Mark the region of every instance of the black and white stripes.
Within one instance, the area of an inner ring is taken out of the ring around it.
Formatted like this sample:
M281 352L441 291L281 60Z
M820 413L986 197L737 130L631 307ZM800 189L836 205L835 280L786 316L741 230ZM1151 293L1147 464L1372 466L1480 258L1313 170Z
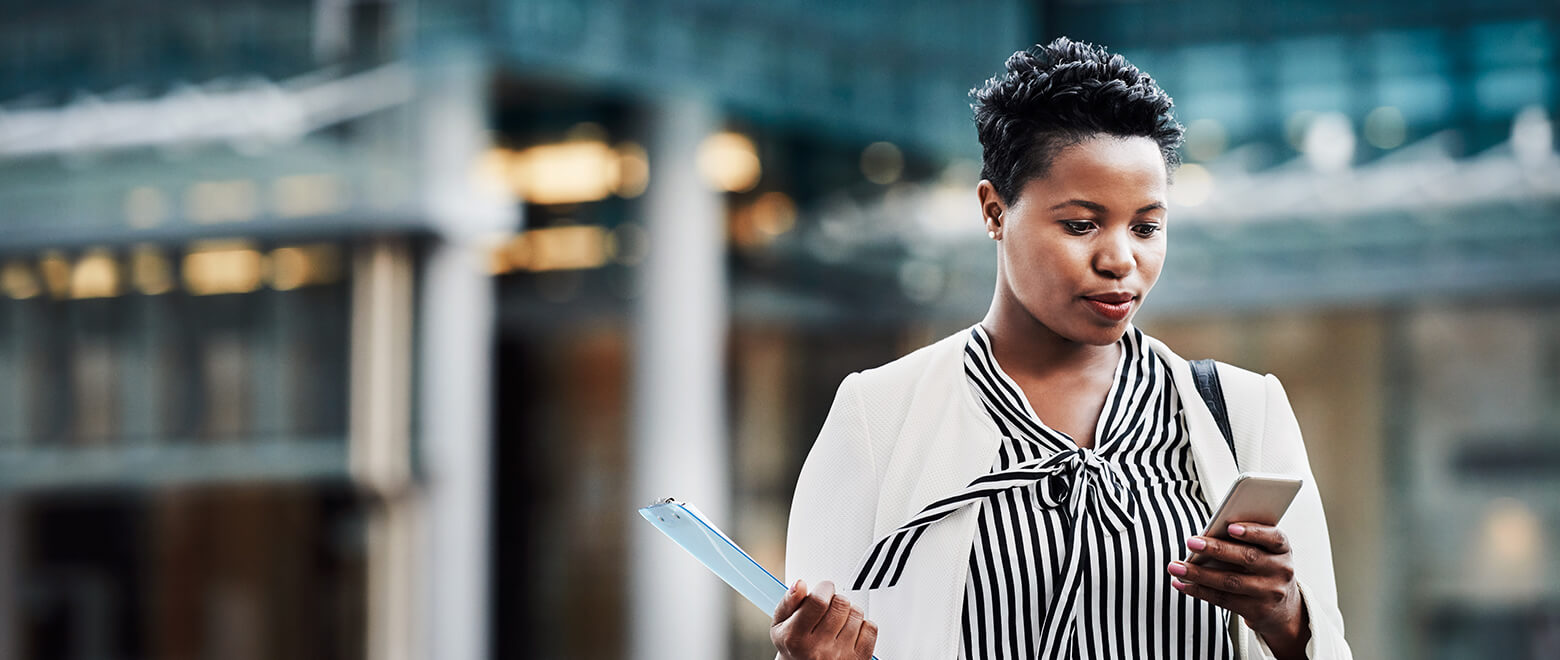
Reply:
M966 375L994 420L1006 431L993 472L1050 455L1083 453L1119 477L1126 499L1138 513L1134 523L1118 529L1112 517L1096 515L1102 507L1088 507L1080 518L1072 508L1046 507L1042 488L1010 490L990 497L979 515L967 582L962 656L969 659L1092 658L1230 658L1225 611L1172 590L1165 564L1185 555L1183 540L1200 532L1210 514L1200 494L1179 401L1162 360L1144 346L1142 333L1134 327L1124 335L1116 374L1096 431L1094 450L1082 449L1068 436L1044 426L1012 380L1000 371L982 328L974 327L966 351Z
M977 529L971 550L962 623L960 658L1002 660L1045 658L1230 658L1233 652L1226 631L1228 612L1173 591L1164 566L1185 556L1184 539L1199 533L1209 517L1196 477L1180 404L1163 361L1144 346L1142 333L1134 327L1121 339L1122 352L1091 450L1041 422L1015 383L1001 371L992 355L990 341L978 325L972 330L964 352L967 381L1004 437L990 471L961 491L930 505L873 546L855 580L854 589L893 588L925 529L965 506L977 507Z

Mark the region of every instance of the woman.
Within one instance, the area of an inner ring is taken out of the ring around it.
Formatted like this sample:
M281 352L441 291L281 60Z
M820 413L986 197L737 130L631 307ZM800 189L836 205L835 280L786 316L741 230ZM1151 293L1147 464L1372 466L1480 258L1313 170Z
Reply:
M989 312L978 325L886 365L847 376L798 480L789 526L786 573L793 586L775 613L771 635L783 658L1094 658L1349 658L1336 598L1325 520L1294 416L1276 378L1222 368L1238 455L1234 457L1194 386L1187 362L1130 323L1159 276L1167 248L1166 190L1181 138L1168 95L1121 56L1063 38L1011 56L1004 72L975 91L975 117L985 160L977 194L987 235L998 244L997 283ZM1280 472L1306 481L1280 528L1252 523L1230 525L1227 539L1199 536L1237 471ZM1224 562L1198 566L1184 561L1193 550Z

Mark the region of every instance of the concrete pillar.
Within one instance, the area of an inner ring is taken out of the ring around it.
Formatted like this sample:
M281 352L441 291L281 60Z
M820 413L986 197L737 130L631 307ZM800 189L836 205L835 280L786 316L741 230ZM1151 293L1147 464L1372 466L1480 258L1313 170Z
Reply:
M418 617L417 514L418 501L412 480L411 455L414 258L406 239L382 238L358 246L353 258L351 346L350 466L355 481L375 498L368 515L366 576L367 606L365 651L368 658L387 660L412 660L421 656Z
M468 244L443 242L433 247L425 264L420 308L421 330L420 437L426 477L426 505L427 561L424 565L427 594L422 620L427 622L429 650L423 657L456 660L485 660L488 656L489 593L490 571L489 556L491 411L490 365L493 324L493 290L478 251Z
M719 128L716 111L701 100L665 100L651 109L646 127L651 178L644 200L643 215L650 247L641 269L641 293L636 317L632 432L632 504L637 507L668 496L694 503L725 529L731 529L728 447L724 417L723 372L727 326L728 275L725 266L723 199L698 174L695 155L702 140ZM697 658L719 660L727 657L731 600L728 587L635 514L629 529L631 572L630 655L637 660Z
M469 44L446 44L427 53L419 84L418 119L420 179L424 184L422 206L439 233L425 251L417 306L418 332L417 434L425 496L416 527L422 534L420 620L426 629L423 657L444 660L486 660L489 656L490 580L492 337L494 329L494 290L482 247L487 236L514 231L520 221L518 208L509 192L483 187L475 178L476 165L491 146L487 119L491 73L484 62L484 51Z

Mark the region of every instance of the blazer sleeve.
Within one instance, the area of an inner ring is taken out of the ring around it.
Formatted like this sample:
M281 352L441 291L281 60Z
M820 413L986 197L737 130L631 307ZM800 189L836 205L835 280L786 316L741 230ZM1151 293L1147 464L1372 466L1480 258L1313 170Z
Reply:
M788 523L785 564L786 581L789 586L799 578L806 581L810 589L819 582L829 580L855 604L869 607L867 594L854 592L849 589L855 571L872 539L876 514L878 473L868 423L860 396L860 375L853 373L842 382L827 418L805 461L796 485Z
M1344 637L1344 625L1338 604L1330 540L1321 501L1296 418L1282 385L1272 374L1265 376L1266 386L1265 444L1260 468L1265 471L1302 476L1305 482L1282 523L1290 542L1295 573L1308 615L1311 637L1306 649L1308 658L1315 660L1352 660L1352 654ZM1258 649L1261 658L1272 660L1276 657L1269 647L1242 621L1242 627L1248 637L1248 648Z

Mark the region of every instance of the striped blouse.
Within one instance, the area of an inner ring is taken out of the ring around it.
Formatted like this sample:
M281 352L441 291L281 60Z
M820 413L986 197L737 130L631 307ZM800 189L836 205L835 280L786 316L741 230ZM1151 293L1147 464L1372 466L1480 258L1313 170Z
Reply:
M991 470L960 492L933 503L873 547L854 584L855 590L894 587L924 529L967 505L977 507L977 530L971 550L962 623L961 660L1019 660L1065 658L1232 658L1227 611L1174 591L1165 568L1169 561L1185 558L1184 540L1201 532L1211 515L1200 493L1181 407L1164 362L1144 345L1143 332L1132 326L1118 343L1122 348L1108 397L1095 431L1094 449L1086 449L1040 420L1017 385L999 368L984 330L976 324L965 347L966 380L1004 437Z
M985 497L979 513L966 587L961 658L1230 658L1232 651L1226 631L1228 612L1174 591L1165 568L1168 562L1185 557L1184 540L1201 532L1211 515L1201 496L1180 404L1163 361L1144 346L1142 332L1133 326L1120 341L1121 350L1112 385L1095 432L1094 449L1080 448L1069 436L1047 427L993 357L989 338L977 324L966 347L966 378L1005 437L991 473L1039 467L1047 476Z

